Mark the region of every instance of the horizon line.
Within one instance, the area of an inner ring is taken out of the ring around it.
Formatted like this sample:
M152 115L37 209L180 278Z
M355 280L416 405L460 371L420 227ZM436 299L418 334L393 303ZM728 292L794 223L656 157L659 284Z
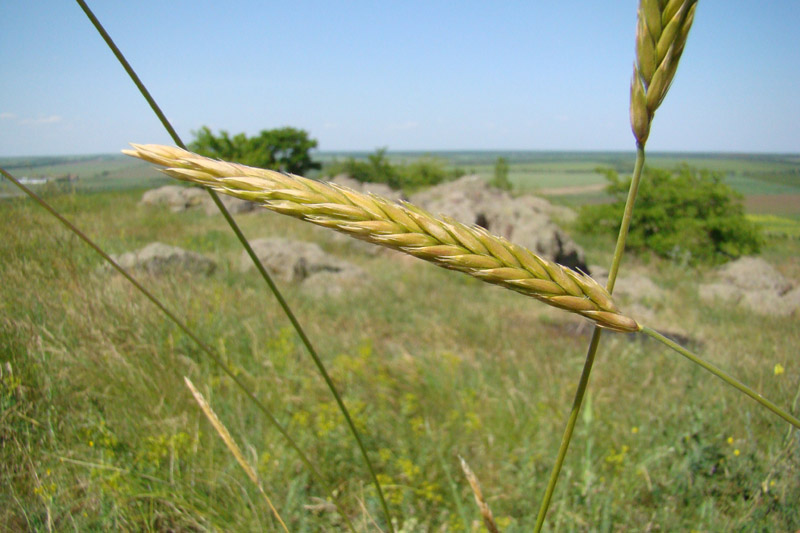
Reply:
M448 154L471 153L548 154L636 154L635 149L523 149L517 148L501 149L479 148L447 149L392 149L386 148L386 154ZM759 151L719 150L650 150L647 155L677 155L697 157L702 156L789 156L800 157L800 152ZM28 154L14 155L0 154L0 159L45 158L61 157L66 158L82 158L124 155L120 152L55 153L47 154ZM378 148L370 149L345 149L335 150L331 149L323 150L315 149L309 150L311 154L327 155L346 154L367 154L374 153Z

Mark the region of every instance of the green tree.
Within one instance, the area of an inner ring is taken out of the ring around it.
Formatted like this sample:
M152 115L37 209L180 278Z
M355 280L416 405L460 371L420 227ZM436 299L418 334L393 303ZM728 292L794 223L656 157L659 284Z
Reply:
M494 167L494 175L492 180L490 181L490 185L503 190L512 190L512 185L508 178L509 170L509 166L507 160L503 157L498 157Z
M745 218L741 195L722 182L722 174L703 170L698 171L685 165L674 171L646 168L640 185L627 242L628 248L639 251L650 250L661 256L689 262L720 263L744 255L758 252L761 240L758 228ZM609 204L583 206L578 219L578 228L584 232L614 234L618 232L631 179L621 180L615 170L602 170L610 184L606 190L615 200Z
M309 138L306 131L290 127L261 131L258 136L248 137L242 132L231 137L227 131L222 130L215 136L208 127L204 126L193 133L195 139L189 144L189 149L205 156L223 159L261 168L266 168L304 175L308 170L321 168L320 164L312 160L309 152L317 146L317 140Z

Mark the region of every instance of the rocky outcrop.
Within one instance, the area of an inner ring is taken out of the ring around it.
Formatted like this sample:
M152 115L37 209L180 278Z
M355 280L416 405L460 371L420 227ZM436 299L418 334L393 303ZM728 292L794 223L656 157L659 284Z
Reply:
M402 191L393 189L386 184L381 183L363 182L358 181L345 174L340 174L328 180L332 183L343 186L358 192L367 193L371 193L389 199L397 201L406 198Z
M793 288L792 283L767 262L760 258L750 257L744 257L727 264L716 271L711 282L699 285L699 294L702 299L709 302L723 302L729 305L737 305L761 315L776 316L788 316L800 312L800 287Z
M338 292L343 285L353 285L365 278L365 272L356 265L326 253L315 243L278 238L264 238L251 241L251 246L259 259L270 274L285 282L303 283L304 287L315 287L328 294ZM246 271L254 267L249 256L243 251L240 262L240 270Z
M653 282L652 279L642 274L632 273L633 274L621 275L617 278L613 295L624 298L632 302L638 302L644 304L656 304L662 302L665 297L665 291ZM600 282L605 284L606 278L601 278Z
M525 247L549 259L571 268L579 268L588 272L584 252L552 221L552 217L569 218L568 209L553 206L543 199L530 196L513 197L507 192L489 186L486 181L478 176L466 176L457 180L436 186L411 196L410 203L420 206L434 214L443 214L468 225L478 225L517 244Z
M127 270L137 270L146 272L152 275L162 275L171 273L184 272L203 275L210 275L216 268L216 262L203 255L177 247L168 245L158 242L153 242L138 250L124 253L118 256L111 256L118 264Z
M187 187L176 185L167 185L159 188L146 191L143 195L140 203L144 205L165 206L169 207L172 212L179 212L194 207L198 207L202 205L208 195L203 189L195 187Z
M258 204L220 193L218 196L230 214L239 214L251 212L257 208ZM206 215L212 215L221 214L221 212L211 198L211 197L206 194L207 197L202 204Z
M143 205L168 206L172 212L181 212L189 209L202 207L207 215L219 214L219 210L209 195L202 187L187 187L176 185L167 185L156 189L149 190L144 193L140 202ZM220 199L230 213L235 214L245 213L254 210L257 204L223 194L219 194Z

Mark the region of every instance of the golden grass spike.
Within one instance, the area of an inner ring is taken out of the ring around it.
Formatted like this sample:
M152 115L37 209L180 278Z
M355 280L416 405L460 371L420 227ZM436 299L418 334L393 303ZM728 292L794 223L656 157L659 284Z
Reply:
M185 382L203 412L236 460L264 497L274 516L279 522L286 533L288 533L288 528L261 485L255 471L252 467L245 459L243 454L225 426L202 395L188 378L184 377Z
M608 329L623 332L639 331L640 327L635 320L621 313L606 290L586 274L570 270L487 232L483 228L466 226L445 217L437 218L423 210L406 203L396 203L375 195L367 195L339 186L282 173L214 160L174 147L133 144L134 150L124 150L125 154L166 166L164 172L178 179L204 185L226 194L256 202L269 209L345 233L362 240L401 251L449 269L464 272L480 279L527 295L559 308L579 314Z
M641 0L639 5L636 41L636 59L631 86L630 112L632 129L638 144L643 146L649 136L650 126L656 110L663 101L672 82L693 21L697 0Z
M485 526L490 533L499 533L499 529L497 526L490 508L483 495L477 478L464 459L459 455L460 464L473 492L474 497L479 509Z

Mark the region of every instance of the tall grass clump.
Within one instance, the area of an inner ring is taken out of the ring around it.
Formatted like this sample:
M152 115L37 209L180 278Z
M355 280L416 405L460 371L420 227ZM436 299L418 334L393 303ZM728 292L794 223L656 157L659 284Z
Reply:
M202 281L185 276L139 279L116 264L103 248L123 245L110 237L101 247L61 213L88 225L98 223L71 198L42 199L4 170L3 175L46 209L72 233L58 233L54 219L33 225L31 206L16 202L9 211L19 227L0 246L4 253L2 294L14 309L0 321L0 335L11 357L0 369L3 449L16 460L3 462L4 508L0 519L12 529L60 529L235 530L281 528L289 530L471 530L480 516L489 530L539 531L550 513L555 529L714 528L732 513L745 517L727 524L745 529L754 512L762 523L785 528L797 527L796 435L799 419L630 313L612 295L626 245L645 162L645 146L657 110L672 83L698 4L692 0L642 0L639 7L630 113L637 154L606 286L483 230L400 203L286 173L215 160L189 152L83 0L78 0L179 146L135 145L129 154L165 167L167 175L206 187L280 305L266 306L257 283L231 268L237 244L211 222L189 218L193 225L214 227L216 247L227 257L222 274ZM391 256L378 258L374 284L327 304L292 287L284 297L253 253L244 230L309 236L309 225L256 216L242 230L227 212L214 191L257 202L268 210L401 252L472 277L454 277L436 269L403 270ZM649 345L629 342L647 335L708 371L792 424L781 443L757 431L776 421L745 415L739 398L718 402L723 392L692 371L674 375ZM126 196L127 214L112 205L95 206L120 225L113 229L178 240L199 238L190 225L156 224ZM573 375L583 340L578 328L519 304L518 295L487 291L477 281L498 285L586 319L594 326L577 388ZM567 456L604 330L619 334L606 339L615 364L594 371L600 386L583 412L583 455ZM748 316L748 327L709 333L701 346L717 357L740 347L739 338L758 321ZM123 276L110 279L97 269L97 260L71 236L80 238ZM756 350L769 340L786 353L787 339L776 329L745 346ZM776 362L768 375L758 375L759 388L769 388L786 370ZM461 460L468 487L451 452L457 449L480 466L478 476ZM666 400L644 405L641 391L619 386L632 382ZM315 352L309 334L328 340L325 360ZM310 326L307 334L287 301L297 301ZM783 399L800 396L789 383L772 389ZM560 441L562 406L572 396L572 406ZM537 516L530 515L532 494L543 492ZM309 352L320 379L313 379L302 353ZM24 281L39 278L45 290L39 295ZM551 504L561 475L564 496ZM725 494L725 510L711 494ZM176 393L185 381L192 395ZM554 462L545 452L558 446ZM681 297L693 302L688 286Z

